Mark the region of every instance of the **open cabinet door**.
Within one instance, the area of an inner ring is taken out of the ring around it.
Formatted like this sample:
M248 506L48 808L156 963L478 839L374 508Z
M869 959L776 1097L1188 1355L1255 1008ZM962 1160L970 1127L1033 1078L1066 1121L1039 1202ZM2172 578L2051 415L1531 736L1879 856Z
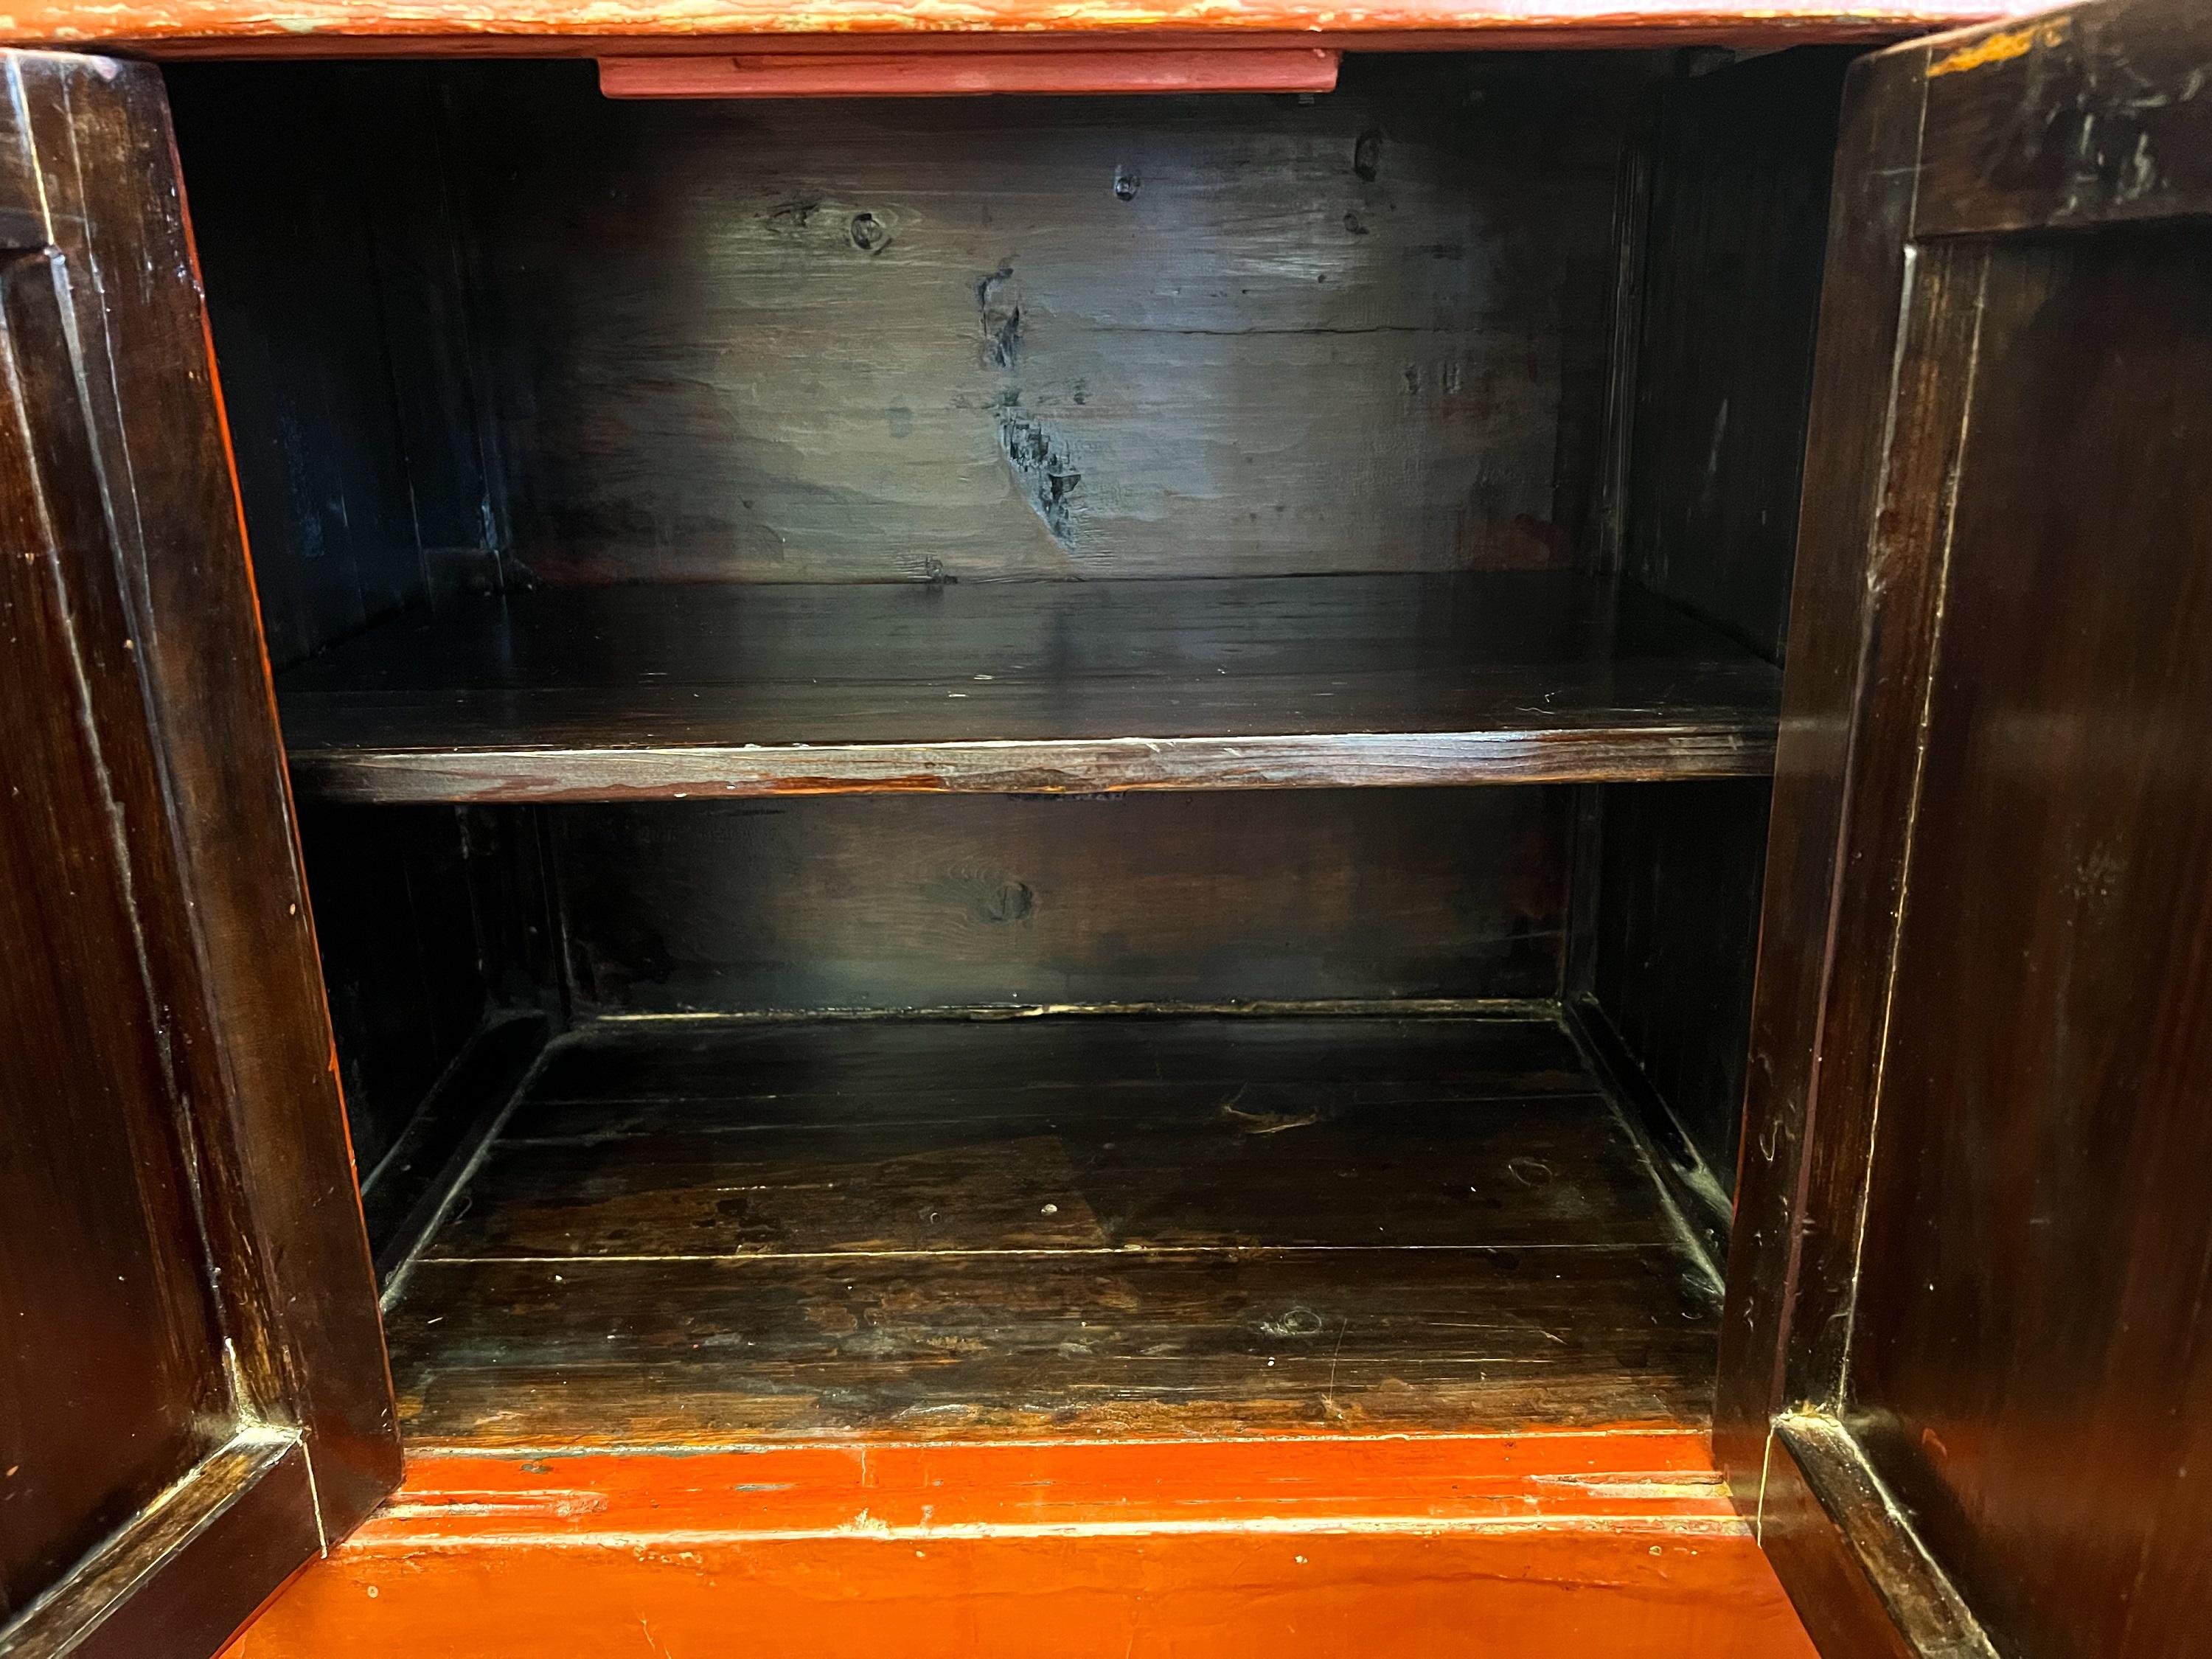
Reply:
M80 56L8 53L0 120L0 1654L201 1659L397 1482L399 1461L386 1369L258 618L158 72Z
M1882 53L1856 68L1838 170L1777 783L1717 1433L1732 1484L1824 1653L2136 1659L2212 1652L2212 11L2199 0L2110 0Z

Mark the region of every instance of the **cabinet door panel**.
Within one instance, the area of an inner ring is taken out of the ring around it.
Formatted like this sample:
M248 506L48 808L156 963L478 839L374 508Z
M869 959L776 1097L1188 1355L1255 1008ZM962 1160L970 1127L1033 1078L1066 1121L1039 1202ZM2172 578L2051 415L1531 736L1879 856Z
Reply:
M157 72L70 55L7 53L0 105L0 1651L195 1658L215 1650L291 1571L359 1519L397 1480L398 1458L381 1341L239 518Z
M1777 795L1717 1437L1735 1481L1815 1637L1830 1654L2176 1655L2209 1650L2193 1609L2212 1587L2212 15L2188 0L2108 0L2004 28L1969 32L1880 55L1856 70L1838 176Z

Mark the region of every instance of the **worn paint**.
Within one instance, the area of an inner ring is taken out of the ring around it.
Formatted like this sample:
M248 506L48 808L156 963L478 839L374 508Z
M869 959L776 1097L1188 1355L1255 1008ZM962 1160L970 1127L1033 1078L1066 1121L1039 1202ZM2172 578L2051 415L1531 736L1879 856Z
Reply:
M1104 1656L1339 1652L1351 1638L1369 1656L1536 1650L1571 1659L1808 1659L1811 1650L1747 1528L1733 1514L1699 1433L1602 1430L1566 1433L1168 1441L818 1444L699 1452L418 1455L396 1501L286 1592L233 1650L229 1659L456 1650L483 1656L714 1652L740 1628L752 1653L879 1654L891 1628L900 1653L988 1655L1036 1652L1039 1612L1051 1608L1054 1652Z
M1363 4L1320 6L1297 0L496 0L376 7L325 0L273 9L253 0L145 0L92 7L76 0L44 0L0 15L0 41L11 44L132 44L149 50L186 51L193 42L266 41L276 52L313 51L316 40L441 41L452 51L496 50L502 38L525 52L543 42L657 39L675 42L721 36L1017 34L1030 37L1164 34L1303 35L1331 39L1405 33L1453 37L1479 32L1516 37L1513 44L1571 44L1650 33L1732 41L1861 40L2021 16L2038 9L2036 0L1886 0L1855 5L1824 0L1371 0Z
M1928 71L1929 78L1965 72L2018 59L2039 46L2046 50L2057 47L2066 40L2070 26L2069 19L2061 18L2018 29L1993 33L1955 51L1936 62Z
M1310 49L1268 50L1243 47L1232 50L1109 50L1003 52L690 54L605 58L599 61L599 88L608 97L724 97L962 96L995 94L1085 94L1206 92L1324 92L1334 89L1340 52ZM873 253L884 244L863 244L855 232L855 244Z

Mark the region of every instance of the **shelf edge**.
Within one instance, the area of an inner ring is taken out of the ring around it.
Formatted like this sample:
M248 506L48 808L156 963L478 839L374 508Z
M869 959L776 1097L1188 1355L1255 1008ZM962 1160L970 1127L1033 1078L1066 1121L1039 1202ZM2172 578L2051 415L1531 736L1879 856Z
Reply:
M1656 781L1767 775L1773 764L1772 725L1740 723L1443 732L781 745L413 750L319 749L290 755L294 790L301 799L326 803L587 802L883 793L1097 793L1147 790L1271 789Z

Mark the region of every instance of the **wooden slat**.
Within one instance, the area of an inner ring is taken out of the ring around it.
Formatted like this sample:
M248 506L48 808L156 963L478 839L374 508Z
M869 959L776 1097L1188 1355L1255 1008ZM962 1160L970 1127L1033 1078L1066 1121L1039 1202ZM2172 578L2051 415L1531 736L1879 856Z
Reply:
M1773 667L1666 605L1630 595L1616 623L1586 584L1547 574L1482 574L1125 583L594 589L487 599L382 628L284 675L282 696L296 786L307 795L344 800L587 799L890 789L1029 791L1297 786L1748 775L1765 768L1779 690Z
M556 1044L532 1087L528 1133L547 1137L631 1123L608 1110L616 1103L743 1103L748 1121L763 1123L816 1122L811 1097L868 1096L879 1115L912 1106L933 1117L944 1092L1018 1089L1035 1092L1097 1088L1116 1079L1325 1089L1352 1102L1395 1097L1413 1084L1461 1099L1587 1092L1591 1084L1572 1043L1555 1023L1531 1018L1055 1018L1000 1022L866 1020L836 1027L813 1023L611 1023Z
M388 1321L404 1429L416 1443L661 1443L833 1436L1214 1434L1268 1431L1518 1429L1533 1424L1697 1423L1707 1414L1717 1298L1683 1274L1678 1249L1648 1247L1518 1251L1336 1250L890 1258L421 1263Z
M1070 1091L1047 1110L1000 1115L1006 1099L963 1102L969 1115L884 1126L871 1122L872 1102L846 1102L842 1123L702 1136L697 1115L678 1105L623 1136L544 1143L502 1141L470 1185L467 1210L435 1239L433 1256L799 1254L1014 1249L1193 1249L1243 1244L1387 1247L1665 1243L1672 1236L1631 1140L1602 1097L1342 1106L1322 1090L1142 1085Z

